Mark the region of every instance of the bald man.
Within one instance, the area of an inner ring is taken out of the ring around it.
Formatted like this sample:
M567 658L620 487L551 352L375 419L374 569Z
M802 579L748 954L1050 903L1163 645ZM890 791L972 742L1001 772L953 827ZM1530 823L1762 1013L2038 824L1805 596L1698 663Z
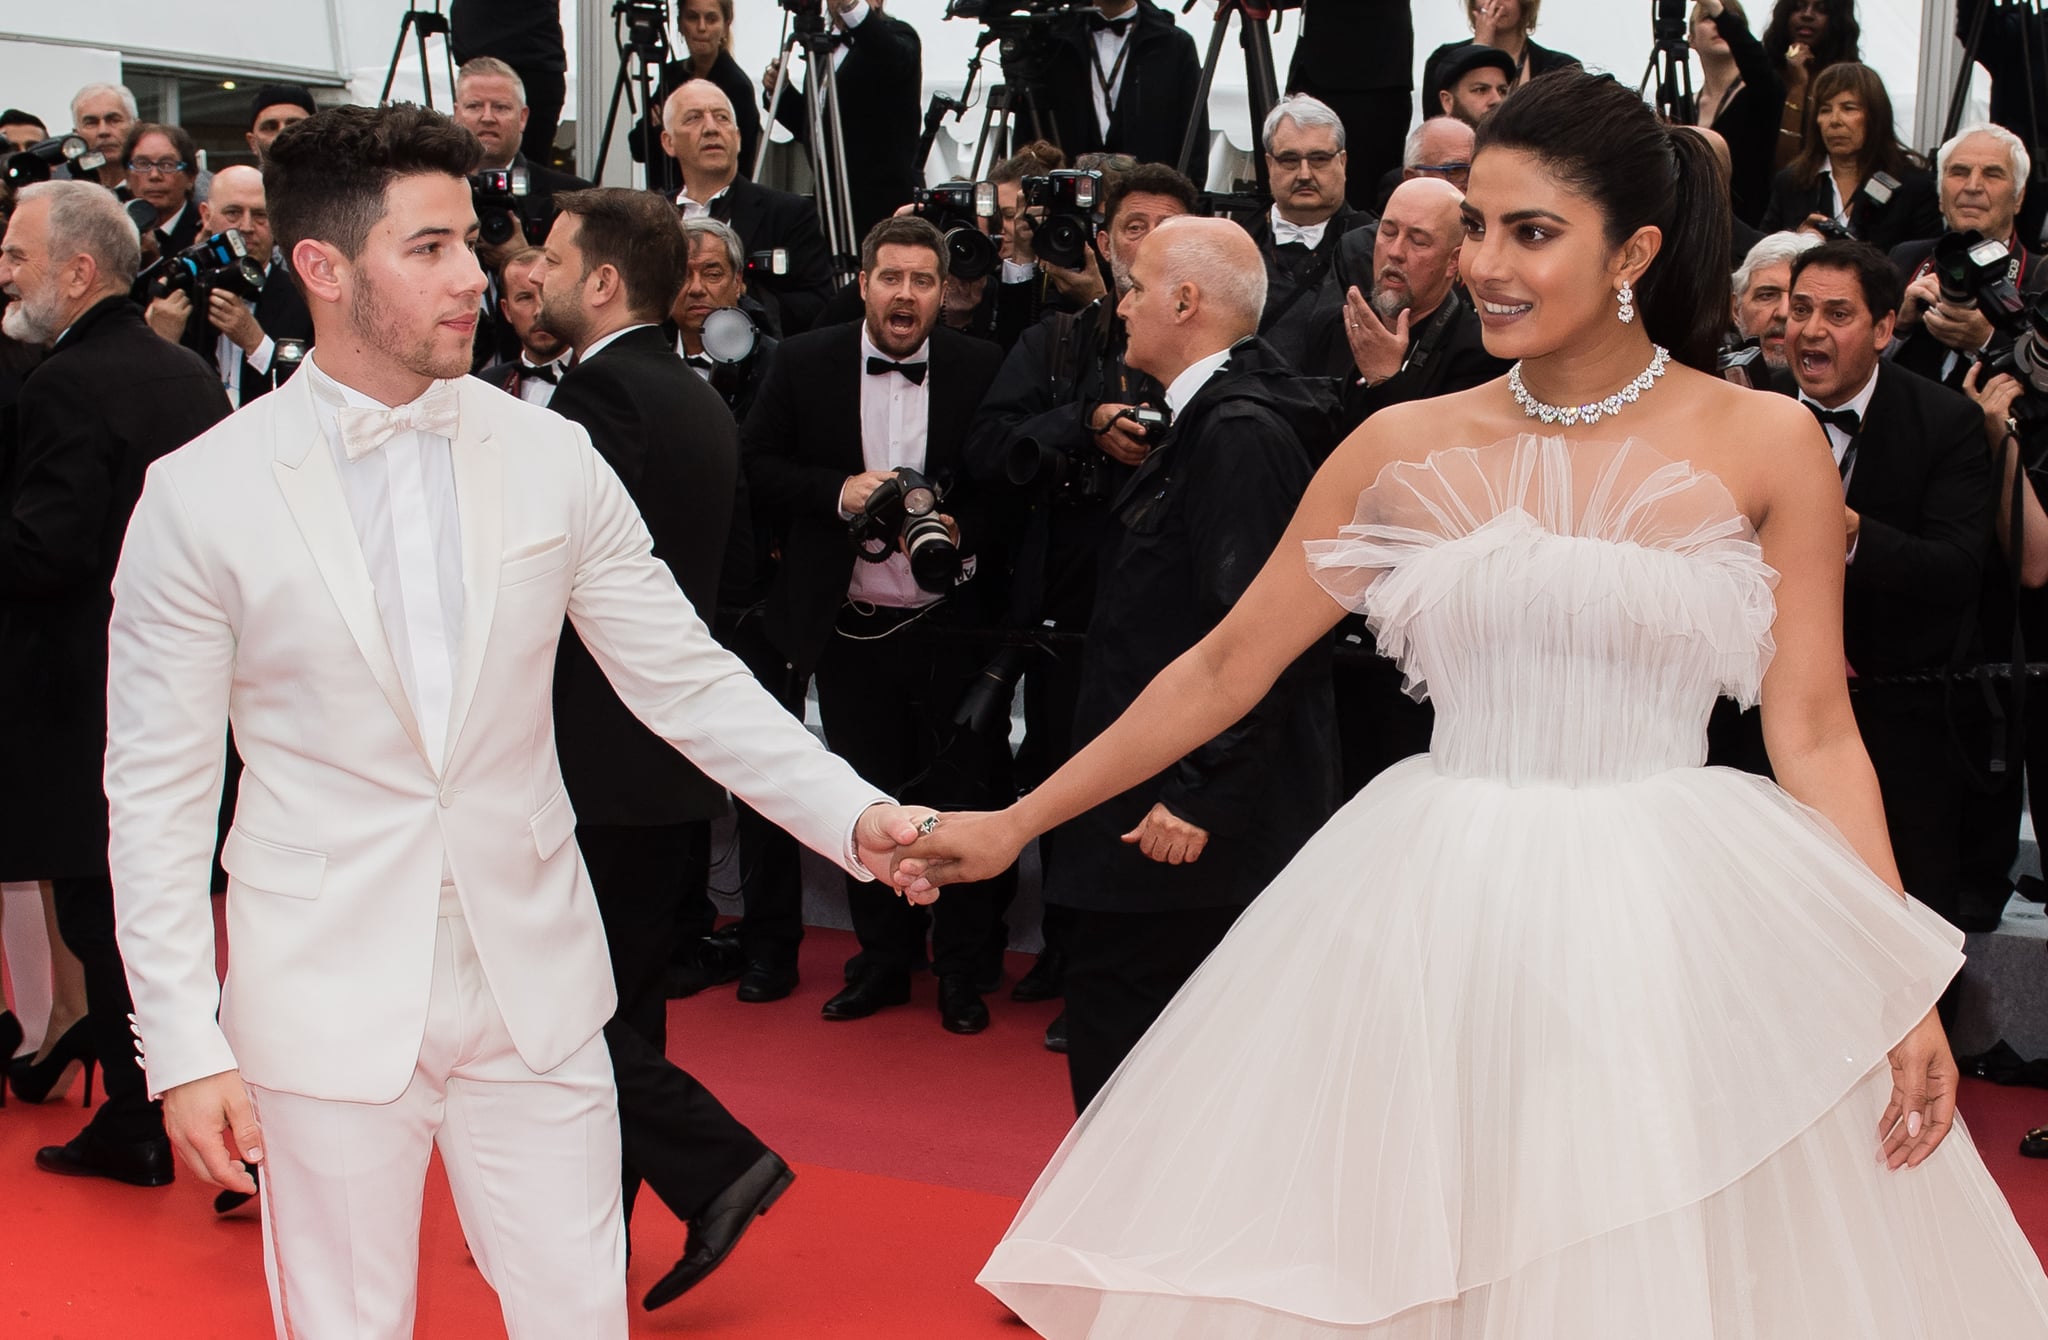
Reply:
M1159 670L1205 635L1237 601L1278 543L1319 459L1336 441L1340 405L1325 380L1297 378L1255 333L1265 301L1266 275L1252 237L1230 220L1180 217L1163 221L1137 246L1120 312L1129 337L1127 363L1159 380L1173 421L1118 496L1105 544L1074 726L1076 741L1086 741L1116 719ZM1243 721L1172 768L1070 822L1051 846L1044 893L1047 904L1071 909L1070 960L1065 979L1070 1077L1078 1112L1092 1097L1234 920L1334 809L1338 783L1327 647L1297 661Z
M741 138L731 100L709 79L695 79L674 90L663 105L662 146L677 165L684 183L675 203L684 218L712 217L732 226L750 257L780 249L786 252L786 273L748 275L748 290L772 310L784 337L810 329L833 292L834 263L820 230L815 207L808 198L762 186L743 175L740 154Z
M231 231L239 233L246 255L264 269L261 294L252 300L222 287L197 287L152 301L145 312L148 323L160 335L194 350L215 367L231 403L239 409L289 377L312 342L311 316L284 263L274 256L273 237L260 171L253 167L237 164L215 172L208 200L199 206L201 238L211 238Z

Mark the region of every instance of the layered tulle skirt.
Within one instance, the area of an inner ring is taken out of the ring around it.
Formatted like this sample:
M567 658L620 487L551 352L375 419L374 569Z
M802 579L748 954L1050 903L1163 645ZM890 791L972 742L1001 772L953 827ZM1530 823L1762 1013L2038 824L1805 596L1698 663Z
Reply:
M1064 1143L979 1278L1043 1336L1181 1340L2007 1340L2048 1336L2048 1280L1961 1126L1922 1168L1892 1173L1878 1163L1878 1124L1890 1092L1887 1051L1925 1014L1960 965L1958 934L1875 879L1826 823L1767 782L1725 770L1685 768L1614 786L1522 786L1441 774L1426 757L1390 770L1344 809L1263 894L1165 1013Z

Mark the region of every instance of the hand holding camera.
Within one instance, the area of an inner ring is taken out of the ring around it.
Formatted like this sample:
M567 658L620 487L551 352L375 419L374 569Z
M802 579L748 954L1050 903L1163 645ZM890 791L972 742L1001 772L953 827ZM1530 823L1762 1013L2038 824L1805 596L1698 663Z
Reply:
M1123 464L1133 466L1141 464L1151 449L1149 436L1152 425L1144 416L1159 416L1163 413L1146 407L1112 403L1097 405L1089 417L1089 426L1103 452Z

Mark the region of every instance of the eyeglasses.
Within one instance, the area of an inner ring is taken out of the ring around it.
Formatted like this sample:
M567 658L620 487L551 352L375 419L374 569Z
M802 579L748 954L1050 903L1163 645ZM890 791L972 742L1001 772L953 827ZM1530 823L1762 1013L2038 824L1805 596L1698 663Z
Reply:
M1436 164L1416 164L1412 170L1418 173L1443 176L1468 176L1471 165L1469 161Z
M1291 172L1299 169L1305 163L1314 170L1321 171L1331 166L1339 155L1335 152L1327 151L1318 151L1305 154L1293 152L1271 155L1272 161L1283 170Z
M140 175L172 175L185 172L189 165L182 160L167 159L159 160L136 159L126 162L127 171Z

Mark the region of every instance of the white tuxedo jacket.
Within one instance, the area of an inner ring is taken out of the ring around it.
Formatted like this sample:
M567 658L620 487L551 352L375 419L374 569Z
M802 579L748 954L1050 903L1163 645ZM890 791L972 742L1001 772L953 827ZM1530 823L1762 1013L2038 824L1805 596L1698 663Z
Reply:
M490 986L522 1058L537 1073L552 1069L601 1029L616 1002L600 919L576 845L552 736L552 667L566 614L625 701L649 727L795 837L860 874L848 844L857 813L884 796L826 751L714 642L652 549L635 505L581 428L468 377L459 379L460 425L452 450L463 561L464 620L445 751L428 751L401 684L335 465L315 413L310 378L296 378L151 467L113 585L106 782L118 927L151 1094L231 1068L262 1087L327 1099L389 1102L409 1083L424 1030L444 858ZM232 960L224 990L217 986L209 878L229 722L246 768L224 853Z

